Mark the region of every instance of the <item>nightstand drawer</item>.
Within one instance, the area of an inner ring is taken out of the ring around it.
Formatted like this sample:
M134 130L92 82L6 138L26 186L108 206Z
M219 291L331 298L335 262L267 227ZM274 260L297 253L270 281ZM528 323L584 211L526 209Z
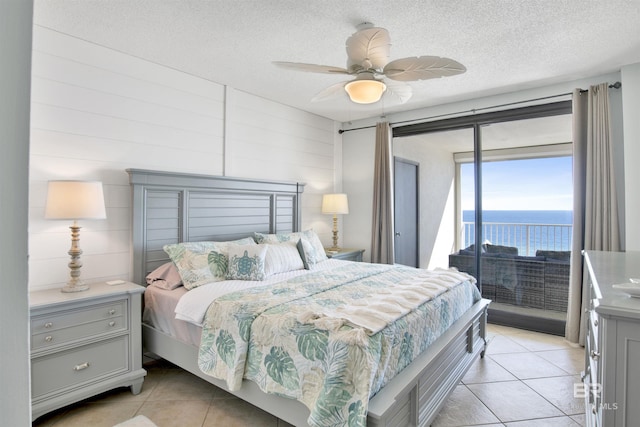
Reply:
M64 312L57 311L56 313L33 316L31 320L31 334L33 335L76 326L101 320L113 318L127 315L127 300L119 300L108 303L90 305L77 309L71 310Z
M128 371L128 334L113 339L79 347L74 349L32 359L31 369L32 381L32 392L33 400L52 392L58 392L63 393L66 389L92 381L99 378L117 374Z
M31 350L41 350L80 340L85 338L97 336L108 333L124 331L128 328L125 316L120 316L111 318L64 328L59 328L54 330L32 335L31 342Z

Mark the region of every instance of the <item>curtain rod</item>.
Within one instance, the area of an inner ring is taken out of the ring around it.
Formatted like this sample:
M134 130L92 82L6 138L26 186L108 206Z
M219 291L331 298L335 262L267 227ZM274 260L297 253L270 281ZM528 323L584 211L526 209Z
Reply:
M468 113L472 113L474 114L479 111L503 107L516 105L524 103L549 99L571 95L574 93L572 91L567 93L553 95L509 103L502 104L474 109L450 113L447 113L423 118L407 120L390 123L391 126L401 124L412 122L418 122L455 115ZM338 130L339 135L340 134L351 131L375 128L375 125L370 125L357 128L343 130L343 129ZM608 85L609 88L619 89L622 86L620 81ZM580 89L580 93L588 92L588 89Z

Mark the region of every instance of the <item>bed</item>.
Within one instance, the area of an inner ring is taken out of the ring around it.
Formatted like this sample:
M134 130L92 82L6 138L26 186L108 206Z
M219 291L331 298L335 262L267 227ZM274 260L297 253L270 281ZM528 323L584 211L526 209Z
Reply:
M182 242L227 241L250 237L255 233L274 234L300 232L301 217L300 209L304 184L128 169L133 197L132 241L133 253L133 280L144 285L146 275L170 260L162 247ZM391 378L382 376L375 381L381 389L366 389L365 394L372 390L374 396L364 402L364 416L347 422L347 418L340 418L342 424L378 426L425 426L431 423L446 400L473 362L484 354L488 300L478 298L452 320L450 326L437 335L425 350L416 355ZM296 426L308 425L308 420L317 425L318 417L324 422L322 412L310 411L305 404L287 397L284 388L272 394L263 392L257 382L239 378L217 378L203 372L203 352L199 345L211 340L196 325L146 311L143 320L143 342L145 350L169 361L252 404ZM407 269L335 260L324 272L320 269L307 273L320 283L326 283L339 274L360 274L362 287L370 276L409 285L413 279L396 279L395 275L414 274ZM174 293L163 303L152 299L163 297L149 288L147 304L158 306L177 304L181 297ZM277 281L270 289L286 294L291 284L305 275L298 275ZM205 324L204 329L214 341L220 334L219 325ZM371 331L362 340L369 342L382 332ZM255 291L257 302L266 300L260 292L267 292L265 287ZM433 300L450 296L452 292L444 292ZM241 365L236 370L250 377L252 372L244 372ZM315 312L308 319L323 318ZM281 311L296 311L294 302L292 307ZM358 401L347 406L356 409ZM355 330L352 324L341 327ZM286 382L279 377L280 386ZM335 288L327 285L326 290Z

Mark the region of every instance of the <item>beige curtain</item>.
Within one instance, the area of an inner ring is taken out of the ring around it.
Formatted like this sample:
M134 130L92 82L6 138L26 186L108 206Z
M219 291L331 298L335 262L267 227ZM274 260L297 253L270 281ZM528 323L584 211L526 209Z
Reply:
M591 87L587 93L576 89L573 94L573 161L574 207L573 234L569 298L565 336L569 341L584 345L586 318L583 314L587 303L588 294L585 287L581 250L620 251L620 239L615 181L614 176L613 151L610 124L610 114L608 84L604 83Z
M392 169L391 140L391 129L388 121L376 124L375 162L374 169L373 208L371 254L371 262L375 263L394 264L393 211L393 192Z

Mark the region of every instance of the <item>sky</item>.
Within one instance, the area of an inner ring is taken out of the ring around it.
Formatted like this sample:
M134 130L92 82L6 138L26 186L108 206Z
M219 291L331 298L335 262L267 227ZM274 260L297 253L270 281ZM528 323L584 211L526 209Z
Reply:
M550 158L486 162L482 164L483 184L483 210L572 210L572 158L568 156ZM462 165L461 175L462 181L462 210L474 210L473 163Z

